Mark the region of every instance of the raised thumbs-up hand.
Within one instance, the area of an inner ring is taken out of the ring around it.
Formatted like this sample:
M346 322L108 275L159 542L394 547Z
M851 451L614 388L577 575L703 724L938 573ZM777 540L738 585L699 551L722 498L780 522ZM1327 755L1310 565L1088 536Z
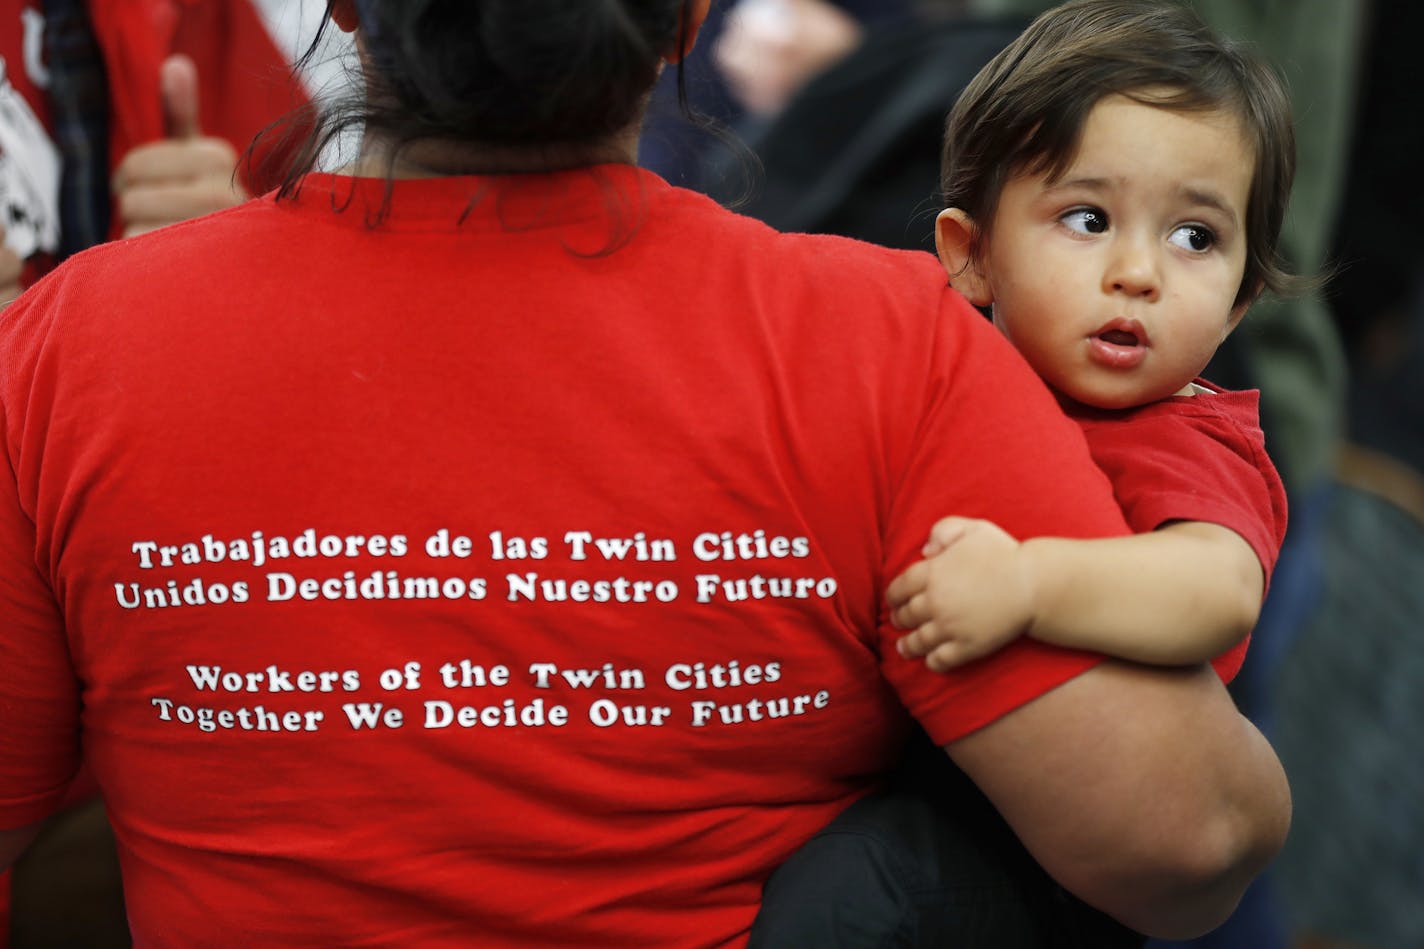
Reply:
M238 156L232 145L223 139L203 136L199 123L197 67L188 56L174 55L163 62L159 80L169 135L165 139L134 148L122 159L113 176L112 187L125 238L235 205L248 197L234 176Z
M198 80L196 66L189 57L182 55L172 55L162 65L160 71L160 92L163 102L165 119L169 136L175 139L188 139L200 137L201 133L198 115Z

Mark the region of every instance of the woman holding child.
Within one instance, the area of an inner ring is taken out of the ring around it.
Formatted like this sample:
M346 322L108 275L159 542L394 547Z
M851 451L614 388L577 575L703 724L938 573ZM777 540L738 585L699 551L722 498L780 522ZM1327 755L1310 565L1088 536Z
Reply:
M1174 936L1214 926L1282 842L1290 806L1279 764L1206 667L1149 668L1021 639L951 678L897 655L886 584L914 561L933 523L950 512L994 521L1018 537L1121 535L1125 524L1077 429L1007 344L946 283L934 259L828 238L779 235L632 167L640 109L659 70L691 47L706 0L598 3L332 0L332 23L357 35L367 75L362 154L338 174L295 173L280 191L227 212L83 254L28 293L0 319L5 470L0 489L0 863L14 860L83 759L101 785L119 841L132 927L138 944L713 946L745 943L769 872L838 813L879 786L914 716L989 797L1042 865L1068 889L1132 927Z

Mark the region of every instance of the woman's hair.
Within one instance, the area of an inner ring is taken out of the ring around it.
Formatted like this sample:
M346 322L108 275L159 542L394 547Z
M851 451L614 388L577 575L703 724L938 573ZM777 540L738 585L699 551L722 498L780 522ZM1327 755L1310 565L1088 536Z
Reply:
M635 123L656 79L664 56L685 38L687 0L356 0L369 61L364 92L325 105L291 127L309 133L282 178L282 194L289 193L328 143L348 129L360 127L384 140L391 158L413 143L430 141L529 152L557 165L559 155L598 145ZM306 56L315 57L324 37L318 36Z
M1064 173L1074 160L1084 124L1093 107L1107 95L1123 95L1148 105L1189 112L1226 111L1237 116L1254 151L1255 165L1246 214L1247 260L1236 303L1250 301L1263 287L1283 294L1304 283L1287 271L1276 249L1294 175L1295 145L1288 94L1279 76L1252 53L1208 29L1192 11L1177 3L1158 0L1072 0L1039 16L1016 41L995 57L967 86L948 117L941 164L941 190L945 206L963 209L979 228L972 253L982 253L1005 181L1018 174L1045 174L1052 180Z

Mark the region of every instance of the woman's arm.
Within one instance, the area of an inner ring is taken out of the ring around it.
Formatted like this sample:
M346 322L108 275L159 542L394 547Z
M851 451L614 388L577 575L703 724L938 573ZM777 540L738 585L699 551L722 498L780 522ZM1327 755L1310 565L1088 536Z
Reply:
M990 798L1045 870L1076 895L1134 929L1161 938L1189 938L1214 928L1229 916L1248 884L1282 847L1290 820L1290 795L1284 772L1264 737L1238 713L1216 675L1206 666L1166 669L1110 662L1095 668L946 747L947 752Z
M1258 616L1265 576L1255 552L1243 538L1225 527L1201 522L1175 522L1151 533L1095 539L1032 538L1021 543L988 521L949 517L936 525L926 552L933 554L900 577L888 591L896 625L912 630L898 644L903 656L924 656L929 667L941 672L988 653L1022 633L1055 645L1096 651L1137 662L1164 665L1182 665L1208 661L1248 635Z

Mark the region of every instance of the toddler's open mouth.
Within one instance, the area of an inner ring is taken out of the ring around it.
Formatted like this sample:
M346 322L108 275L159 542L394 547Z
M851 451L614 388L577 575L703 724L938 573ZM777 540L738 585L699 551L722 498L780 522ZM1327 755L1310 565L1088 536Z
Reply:
M1145 357L1150 343L1145 329L1136 320L1116 319L1100 328L1090 339L1090 356L1094 362L1105 367L1115 369L1128 369L1139 365Z
M1119 329L1109 329L1098 334L1098 338L1110 344L1124 346L1135 346L1139 344L1138 336L1130 331Z

